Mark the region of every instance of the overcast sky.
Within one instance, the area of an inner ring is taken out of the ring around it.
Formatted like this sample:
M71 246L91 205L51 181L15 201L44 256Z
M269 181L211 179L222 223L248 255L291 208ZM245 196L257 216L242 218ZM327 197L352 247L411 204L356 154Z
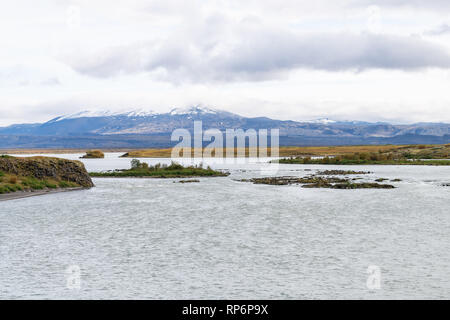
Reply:
M326 117L338 120L388 121L396 123L426 122L450 122L450 0L229 0L160 1L142 0L72 0L50 0L30 1L16 0L0 2L0 126L15 123L46 121L55 116L85 110L147 109L163 112L173 108L199 104L248 116L266 116L279 119L305 120Z

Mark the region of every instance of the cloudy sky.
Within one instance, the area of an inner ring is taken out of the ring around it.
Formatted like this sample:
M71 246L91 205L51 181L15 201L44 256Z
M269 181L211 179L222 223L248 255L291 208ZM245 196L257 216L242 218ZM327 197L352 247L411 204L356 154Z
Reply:
M72 0L49 0L33 1L16 0L0 2L0 126L15 123L44 121L55 116L88 109L97 110L147 109L163 112L172 108L200 104L249 116L267 116L279 119L305 120L326 117L339 120L387 121L401 123L432 121L450 122L450 1L446 0L223 0L166 0L162 1L142 0Z

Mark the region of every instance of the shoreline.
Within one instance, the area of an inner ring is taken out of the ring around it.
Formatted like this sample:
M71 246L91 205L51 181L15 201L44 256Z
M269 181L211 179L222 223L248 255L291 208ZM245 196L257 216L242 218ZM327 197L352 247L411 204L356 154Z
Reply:
M18 191L9 193L1 194L0 195L0 202L3 201L14 200L31 197L52 194L60 193L64 192L77 191L89 189L90 188L81 187L77 187L75 188L71 188L49 189L44 190L28 191Z
M127 178L140 179L181 179L202 178L213 178L228 177L228 174L227 176L223 175L219 175L215 176L172 176L168 177L158 176L89 176L93 179L109 179L116 178L123 179Z
M18 149L10 148L8 149L0 149L0 154L15 154L19 155L38 154L81 154L86 152L92 149L86 148L79 149L77 148L70 148L66 149L60 148L51 149L51 148L47 149L43 148L43 149L36 148L22 149ZM136 149L124 148L106 148L104 149L100 149L104 152L114 153L129 152Z

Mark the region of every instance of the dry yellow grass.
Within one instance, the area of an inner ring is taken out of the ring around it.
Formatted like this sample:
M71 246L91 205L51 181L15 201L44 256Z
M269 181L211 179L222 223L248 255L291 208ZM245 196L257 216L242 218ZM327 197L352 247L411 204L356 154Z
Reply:
M103 158L105 157L103 152L99 150L89 150L91 151L87 151L85 155L80 158L86 159L93 158Z
M284 146L279 148L279 157L300 156L328 156L361 153L408 151L414 154L419 152L423 152L435 148L439 148L446 152L450 146L449 144L446 145L372 145L350 146L314 146L308 147ZM163 149L139 149L135 150L125 149L102 149L103 152L120 152L127 153L129 158L166 158L171 157L172 151L171 147ZM45 154L82 153L88 151L84 149L15 149L0 150L0 154ZM249 155L249 148L245 148L245 156ZM268 147L267 156L271 156L271 151ZM234 151L235 157L239 149L235 148ZM194 155L194 149L191 149L191 155ZM204 149L207 153L212 150ZM222 153L226 154L225 147ZM244 151L239 148L240 154ZM256 154L254 148L252 154ZM214 151L211 156L215 156ZM263 156L261 153L259 156Z
M319 147L279 147L279 156L285 157L288 156L299 156L303 155L308 156L320 156L357 153L376 152L382 151L382 152L394 149L402 148L403 146L383 145L385 146L369 146L341 146ZM148 149L129 151L127 157L134 158L148 158L171 157L172 149L168 148L169 149ZM248 156L250 152L249 148L245 148L245 155ZM271 156L271 148L268 147L267 156ZM234 148L234 154L237 155L238 149ZM253 154L257 154L255 149L251 149ZM211 151L205 148L204 150L208 153ZM191 149L191 154L192 156L195 150ZM239 150L242 155L243 149L239 149ZM222 150L226 155L226 149ZM214 151L211 155L215 156Z
M308 147L280 147L280 156L310 155L311 156L326 156L359 153L380 152L378 151L384 152L389 150L398 149L404 146L382 145L364 145L362 146L330 146Z
M0 154L18 154L16 155L25 154L23 155L30 154L72 154L79 153L83 154L92 149L0 149ZM108 149L103 149L100 151L105 152L126 152L130 150L129 148L117 149L110 148Z

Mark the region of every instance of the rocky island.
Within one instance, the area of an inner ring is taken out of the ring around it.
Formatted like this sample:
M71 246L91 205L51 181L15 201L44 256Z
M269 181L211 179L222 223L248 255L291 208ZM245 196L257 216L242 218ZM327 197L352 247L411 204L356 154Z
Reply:
M79 161L73 161L64 159L48 157L14 157L4 155L0 157L0 200L5 200L14 199L53 192L57 192L90 188L94 186L92 181L83 164Z
M318 188L341 189L391 189L395 188L393 185L376 183L380 181L380 179L375 180L376 182L367 182L355 183L354 181L362 178L360 178L336 177L333 175L342 175L340 176L359 174L370 174L370 172L360 171L329 170L328 170L324 171L319 171L315 174L310 175L303 177L284 176L280 177L268 177L245 179L237 180L241 182L250 182L254 184L261 184L282 186L283 185L300 185L304 188Z
M173 161L170 165L159 163L151 166L136 159L131 160L131 169L117 170L105 172L91 172L89 173L91 177L125 177L148 178L175 178L198 177L219 177L228 176L229 173L211 169L210 167L204 168L202 164L198 165L184 166Z
M88 150L85 155L80 158L82 159L101 159L105 157L104 153L102 151L98 150Z

